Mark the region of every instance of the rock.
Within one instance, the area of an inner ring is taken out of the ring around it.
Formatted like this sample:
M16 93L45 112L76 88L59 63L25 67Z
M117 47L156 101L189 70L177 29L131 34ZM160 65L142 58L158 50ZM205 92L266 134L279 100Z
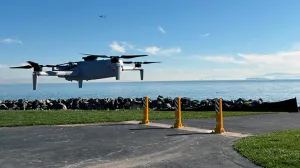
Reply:
M8 110L8 107L4 104L0 104L0 110Z
M0 100L0 109L3 110L66 110L68 109L73 110L81 109L79 110L107 110L130 109L143 109L143 97L133 98L125 98L121 97L111 98L92 98L84 99L80 97L79 98L61 99L53 100L49 99L41 100L26 100L22 99L12 100ZM215 111L215 99L210 99L198 100L186 97L181 97L181 109L184 110ZM248 100L241 98L236 99L238 100L223 100L223 109L227 111L236 110L246 110L255 107L264 103L262 99L254 100L250 99ZM149 99L149 108L152 110L174 110L176 97L164 97L160 95L155 99Z
M54 104L52 108L56 110L67 110L67 108L65 104L61 103L56 103L58 104Z

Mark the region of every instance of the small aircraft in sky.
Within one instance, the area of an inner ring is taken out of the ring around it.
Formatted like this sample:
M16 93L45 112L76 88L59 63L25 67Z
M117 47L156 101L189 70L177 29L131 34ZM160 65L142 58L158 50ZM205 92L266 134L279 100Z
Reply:
M106 18L106 16L104 15L99 15L100 18Z
M85 61L70 62L54 65L41 65L35 62L31 61L27 61L28 65L23 66L11 67L9 68L29 69L33 68L32 78L33 80L33 90L37 90L38 76L56 76L60 78L64 78L68 81L73 81L73 80L78 82L78 87L82 89L83 81L84 81L108 78L114 77L118 80L120 80L120 74L125 71L140 71L140 79L143 80L144 74L144 70L141 66L142 64L161 63L159 62L140 62L124 61L120 59L130 59L140 57L149 56L147 55L132 55L110 56L104 55L82 54L87 56L81 58ZM43 67L48 67L53 69L50 71L43 71ZM133 64L136 66L124 66L124 64ZM109 59L98 60L96 58L107 58Z

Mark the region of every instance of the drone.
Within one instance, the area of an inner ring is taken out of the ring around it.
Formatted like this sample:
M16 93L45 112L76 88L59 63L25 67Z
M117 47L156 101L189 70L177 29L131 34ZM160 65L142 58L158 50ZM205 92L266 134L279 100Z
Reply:
M41 65L35 62L31 61L27 61L28 65L23 66L11 67L9 68L29 69L33 68L32 78L33 82L33 90L37 90L38 76L56 76L60 78L64 78L68 81L78 81L78 87L82 88L83 83L84 79L85 81L115 77L117 81L120 80L121 73L125 71L140 71L140 79L143 80L144 76L144 69L142 68L142 64L162 63L160 62L142 62L124 61L120 59L130 59L140 57L149 56L147 55L132 55L110 56L104 55L82 54L87 56L82 57L83 61L71 62L54 65ZM53 69L50 71L43 71L44 66ZM126 64L134 64L134 66L123 66ZM108 58L106 59L98 60L98 58Z

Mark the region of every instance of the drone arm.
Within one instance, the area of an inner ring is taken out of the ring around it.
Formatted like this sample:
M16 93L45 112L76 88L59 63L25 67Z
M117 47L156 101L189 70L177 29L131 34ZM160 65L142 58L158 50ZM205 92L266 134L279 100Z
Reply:
M123 66L122 70L125 71L133 71L143 69L141 68L134 67L128 66Z
M140 79L143 80L144 76L144 69L142 68L131 67L127 66L123 66L123 71L140 71Z
M38 76L59 76L57 77L66 76L76 76L77 74L76 72L72 71L40 71L38 72L33 72L32 74L33 90L36 90L37 88L38 80Z
M75 71L40 71L42 72L37 72L37 75L42 76L77 76L77 72Z

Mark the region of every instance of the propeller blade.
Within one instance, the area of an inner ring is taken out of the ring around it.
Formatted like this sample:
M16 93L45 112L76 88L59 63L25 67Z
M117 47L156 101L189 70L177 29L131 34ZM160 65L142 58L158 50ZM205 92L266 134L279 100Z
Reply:
M135 62L130 61L125 61L122 63L127 64L131 64Z
M143 62L143 64L147 64L156 63L162 63L160 62Z
M119 57L122 58L127 59L139 57L149 56L147 55L123 55Z
M68 65L72 63L79 63L77 62L67 62L65 63L57 64L56 67L62 65Z
M57 67L59 65L45 65L42 67Z
M25 65L25 66L11 67L9 67L13 69L14 68L27 69L31 69L33 67L30 65Z
M33 67L38 67L39 65L39 64L32 61L27 61L27 63L31 65Z
M100 55L94 54L90 54L80 53L83 55L87 55L87 57L103 57L108 58L108 56L106 55Z
M34 71L41 71L43 66L44 65L39 65L39 64L32 61L27 61L27 62L29 65L15 67L11 67L9 68L13 68L28 69L33 68Z
M131 63L140 64L145 64L158 63L162 63L160 62L137 62L127 61L122 62L125 64L133 64Z

